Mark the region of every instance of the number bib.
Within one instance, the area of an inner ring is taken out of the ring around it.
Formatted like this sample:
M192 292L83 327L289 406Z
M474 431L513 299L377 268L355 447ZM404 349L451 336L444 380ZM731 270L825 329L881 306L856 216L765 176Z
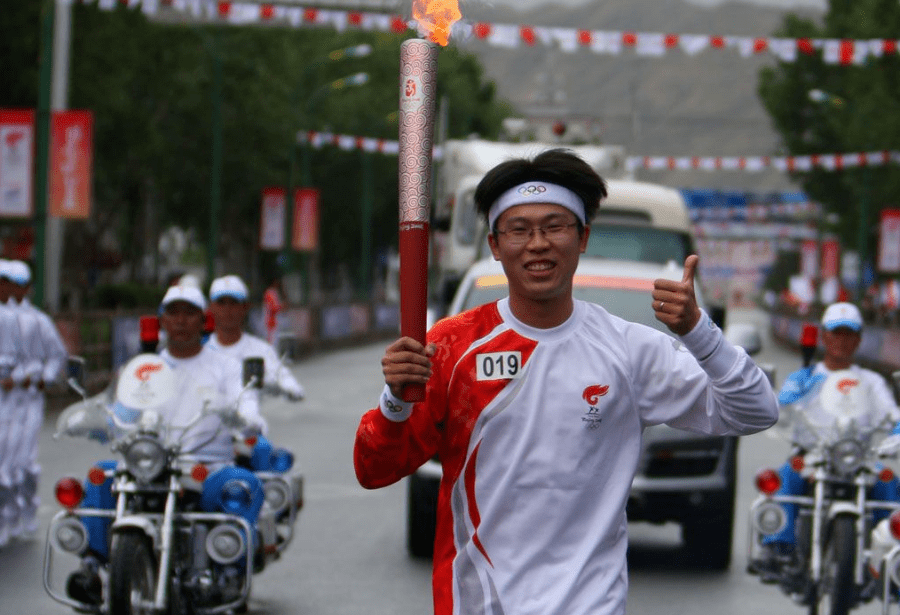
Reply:
M476 366L477 372L476 376L478 381L513 379L521 378L522 374L521 351L501 351L503 352L484 353L476 355Z

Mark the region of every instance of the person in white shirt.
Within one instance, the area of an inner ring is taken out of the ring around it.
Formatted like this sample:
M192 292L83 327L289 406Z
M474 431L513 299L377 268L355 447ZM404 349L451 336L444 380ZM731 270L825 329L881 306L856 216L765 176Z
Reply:
M283 363L270 343L246 332L244 328L250 307L248 288L241 278L235 275L229 275L213 280L210 289L210 308L214 322L214 333L206 344L242 362L245 358L256 357L262 358L264 362L264 389L283 394L293 401L300 401L305 397L304 389L291 372Z
M15 389L21 382L21 339L14 302L12 298L11 261L0 259L0 549L8 543L12 529L16 526L20 508L16 504L15 450L19 431L16 427L18 393Z
M247 423L247 435L265 434L267 430L266 422L260 414L257 396L245 393L242 383L242 365L236 359L202 343L206 301L201 290L197 287L176 285L168 289L161 303L160 326L166 334L166 346L160 353L161 358L172 368L176 379L174 400L162 409L165 419L173 426L185 425L194 419L207 402L217 407L236 404L239 413ZM234 459L234 447L231 430L222 428L220 418L211 414L190 427L183 437L182 450L191 452L200 461L215 469L232 463Z
M545 150L532 159L512 159L490 170L476 188L475 201L490 230L488 240L494 258L502 263L509 285L509 297L440 321L429 331L425 344L405 336L388 346L381 361L385 384L379 405L362 416L355 441L354 464L361 486L380 488L404 478L437 453L444 471L438 497L433 579L435 615L549 613L572 615L624 615L627 590L627 525L625 508L640 452L643 427L662 423L700 433L741 436L769 428L778 418L777 400L765 375L743 350L733 347L698 305L693 291L697 255L687 257L682 281L657 280L649 300L656 315L679 338L612 316L603 307L572 298L573 276L588 239L592 220L606 191L604 182L588 164L567 149ZM404 386L425 385L425 400L412 403L401 399Z
M46 402L44 392L47 384L54 382L61 373L68 355L55 324L47 314L33 305L28 298L31 288L31 271L27 264L21 261L12 261L8 266L11 291L21 338L22 355L24 359L24 381L18 396L18 418L15 427L17 434L11 453L14 459L17 480L16 493L17 503L20 508L17 523L11 530L14 535L32 535L38 528L37 511L40 502L37 491L40 474L40 466L38 462L38 443L44 416Z

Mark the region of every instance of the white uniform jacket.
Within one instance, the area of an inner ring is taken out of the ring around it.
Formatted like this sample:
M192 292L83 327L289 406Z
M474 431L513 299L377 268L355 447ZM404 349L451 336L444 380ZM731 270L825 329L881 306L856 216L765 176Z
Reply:
M643 427L663 423L698 433L743 435L763 430L777 421L777 400L766 377L744 351L729 344L705 313L693 331L679 339L611 315L597 304L576 301L570 319L553 329L534 329L515 319L505 298L436 323L427 336L437 347L424 401L409 405L392 397L386 387L380 406L363 415L357 434L353 459L361 485L371 489L396 482L437 453L444 467L438 502L433 588L436 615L623 615L627 591L625 507L638 461Z

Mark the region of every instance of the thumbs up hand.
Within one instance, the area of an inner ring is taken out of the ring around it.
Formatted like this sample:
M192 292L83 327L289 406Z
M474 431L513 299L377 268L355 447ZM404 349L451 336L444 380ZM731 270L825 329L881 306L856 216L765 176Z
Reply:
M700 319L701 312L696 300L694 289L694 278L699 259L698 255L689 255L685 261L683 277L681 281L665 279L658 279L654 281L654 289L652 293L652 305L657 319L663 323L674 333L678 335L683 335L691 331Z

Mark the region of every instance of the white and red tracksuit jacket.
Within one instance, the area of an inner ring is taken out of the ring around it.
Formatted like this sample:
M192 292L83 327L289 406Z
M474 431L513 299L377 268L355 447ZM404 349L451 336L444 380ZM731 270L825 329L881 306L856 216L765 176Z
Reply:
M433 579L435 615L618 615L624 613L627 588L625 507L638 460L643 427L662 423L700 433L746 435L766 428L777 420L777 401L765 376L744 351L729 344L705 313L694 330L677 340L650 328L622 320L595 304L576 301L572 316L560 326L546 330L531 328L514 318L505 299L438 322L427 336L437 346L424 402L405 404L384 391L380 407L364 414L356 436L354 459L358 479L365 488L377 488L401 480L437 453L444 468L438 503Z

